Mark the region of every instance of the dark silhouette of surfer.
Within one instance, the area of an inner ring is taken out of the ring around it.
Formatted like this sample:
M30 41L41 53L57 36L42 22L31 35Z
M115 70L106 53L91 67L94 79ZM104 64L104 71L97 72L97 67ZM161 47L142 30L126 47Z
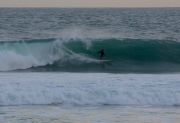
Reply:
M102 60L105 54L104 51L104 49L102 49L99 51L98 52L100 55L100 60Z

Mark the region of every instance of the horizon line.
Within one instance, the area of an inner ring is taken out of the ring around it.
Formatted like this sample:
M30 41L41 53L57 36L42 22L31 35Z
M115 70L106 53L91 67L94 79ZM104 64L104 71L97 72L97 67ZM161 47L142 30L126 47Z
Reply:
M166 6L158 6L160 7L157 6L152 7L154 6L151 7L149 6L141 7L142 6L136 7L51 7L53 6L48 7L44 6L34 7L29 6L29 7L28 6L26 7L27 6L23 7L16 6L18 7L12 6L6 6L4 7L0 6L0 8L59 8L70 9L99 9L103 8L101 9L106 8L111 8L109 9L113 8L111 9L115 8L113 9L127 8L148 8L146 9L151 8L180 8L178 5L178 7L174 6L174 7L169 6L165 7Z

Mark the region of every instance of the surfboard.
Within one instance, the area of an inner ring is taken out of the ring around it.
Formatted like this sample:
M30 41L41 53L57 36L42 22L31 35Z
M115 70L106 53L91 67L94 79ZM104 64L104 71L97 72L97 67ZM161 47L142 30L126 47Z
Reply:
M102 59L104 60L99 60L102 62L110 62L112 60Z
M104 59L103 60L99 60L99 63L108 63L112 62L112 60Z

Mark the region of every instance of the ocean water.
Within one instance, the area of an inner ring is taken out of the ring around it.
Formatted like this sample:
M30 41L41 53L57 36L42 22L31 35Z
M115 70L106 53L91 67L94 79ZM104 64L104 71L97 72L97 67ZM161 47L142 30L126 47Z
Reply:
M36 8L0 8L0 122L5 123L158 123L180 123L180 107L180 73L180 12L180 8L174 8L124 9L84 9ZM98 51L103 48L105 51L105 55L104 59L110 61L106 62L100 62Z
M7 73L0 73L0 79L1 77L0 86L0 121L3 123L62 123L66 122L69 123L144 123L179 123L180 119L180 110L179 106L180 102L180 78L179 74L125 74L103 73L83 73L43 72L27 72L23 73L19 72L9 72Z

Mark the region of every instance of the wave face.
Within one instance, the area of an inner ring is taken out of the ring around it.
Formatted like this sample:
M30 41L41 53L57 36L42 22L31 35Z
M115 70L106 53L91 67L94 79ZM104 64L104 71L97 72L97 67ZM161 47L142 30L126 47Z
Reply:
M80 39L70 39L66 40L62 39L44 39L23 41L3 42L0 43L0 71L24 70L37 71L78 71L111 72L161 72L180 71L180 43L175 41L157 40L133 39L116 39L112 38L110 39L88 39L84 40ZM110 62L106 62L102 63L99 59L99 54L97 53L101 48L105 49L105 59L111 60Z
M51 104L74 105L78 105L82 106L87 105L93 106L91 105L131 105L142 106L146 105L159 106L180 106L180 84L179 82L180 78L179 74L158 74L160 75L152 74L121 74L99 73L67 73L37 72L39 73L29 72L22 73L16 72L10 73L0 73L1 78L0 85L0 106L9 105L44 105Z

